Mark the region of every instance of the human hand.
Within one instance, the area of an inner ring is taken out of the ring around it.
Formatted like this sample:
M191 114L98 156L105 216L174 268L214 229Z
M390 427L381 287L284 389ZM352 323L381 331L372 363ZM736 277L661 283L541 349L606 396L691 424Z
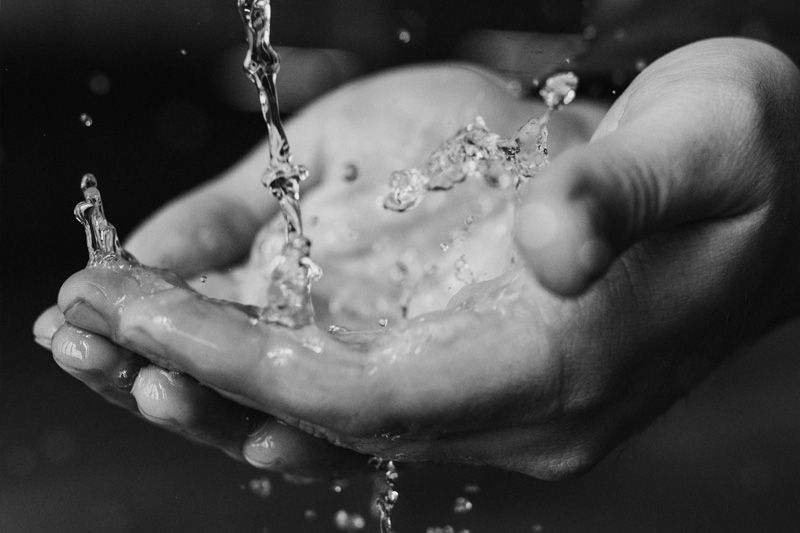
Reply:
M791 231L797 164L787 146L787 136L798 129L797 103L788 97L798 86L796 70L780 55L764 46L740 40L702 42L669 55L646 70L608 113L591 143L561 155L531 186L513 227L519 253L529 260L530 268L498 275L487 266L488 281L465 287L443 311L430 312L379 333L331 337L315 331L291 331L263 324L252 326L241 309L207 301L180 287L145 296L127 273L88 268L66 282L58 301L69 323L103 336L161 365L185 371L227 397L361 452L413 460L445 460L489 464L548 478L572 474L594 463L636 427L652 419L706 373L718 359L797 311L797 239ZM489 238L488 257L506 257L512 241ZM501 214L483 221L487 228L503 227L509 220ZM90 319L89 307L97 311L103 320ZM121 311L117 303L123 295L129 303ZM305 335L318 336L310 350Z
M305 194L306 231L313 240L313 257L326 268L324 279L313 286L318 320L322 327L335 318L337 324L375 327L379 316L397 319L400 310L396 300L400 285L388 275L398 259L409 260L406 249L427 240L424 252L450 271L458 255L441 253L438 242L446 240L456 220L460 225L469 211L457 201L447 201L448 210L433 198L411 216L377 210L376 197L383 192L390 171L417 163L431 148L481 111L492 126L510 135L518 125L542 111L542 105L513 99L496 79L470 68L408 68L348 87L320 101L287 125L297 160L311 165L311 194ZM261 413L223 399L185 374L171 373L99 335L64 323L64 316L56 306L43 314L34 328L38 342L53 350L57 364L112 402L121 405L153 422L262 466L294 473L341 472L366 465L366 460L266 417ZM267 224L253 241L259 228L276 214L275 203L257 182L266 157L263 145L223 177L168 205L133 234L126 246L142 263L167 268L182 275L204 295L245 303L262 304L264 265L277 254L283 240L282 228ZM595 109L577 106L555 118L554 149L588 138L600 115ZM442 307L462 284L452 278L428 285L413 301L411 312L418 315L427 306ZM488 189L466 185L452 193L466 199ZM352 182L342 178L353 163L357 164L359 178ZM251 259L242 266L232 267L251 246ZM508 204L494 197L491 204ZM442 231L431 231L434 222ZM509 238L501 246L510 247ZM361 111L352 108L363 103Z

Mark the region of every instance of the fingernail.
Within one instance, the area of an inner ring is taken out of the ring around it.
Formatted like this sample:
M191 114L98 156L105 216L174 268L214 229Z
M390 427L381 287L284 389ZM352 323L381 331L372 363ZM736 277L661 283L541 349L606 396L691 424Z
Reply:
M52 343L50 338L47 338L38 336L34 336L34 341L45 349L50 350L52 349Z
M269 423L263 425L259 428L247 438L243 446L243 456L248 463L257 468L274 469L278 468L284 461L279 455L269 427Z
M140 368L139 366L135 367L129 368L124 368L118 371L117 372L114 378L114 385L120 390L130 392L132 389L138 375Z
M83 300L78 300L68 308L64 313L66 320L73 325L85 329L89 330L95 333L107 336L111 333L111 329L105 318L92 307Z

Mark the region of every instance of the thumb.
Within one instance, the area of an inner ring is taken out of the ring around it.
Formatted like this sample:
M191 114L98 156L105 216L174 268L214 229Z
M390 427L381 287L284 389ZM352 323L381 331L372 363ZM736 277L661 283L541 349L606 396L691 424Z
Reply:
M632 245L652 234L689 221L736 214L754 206L757 194L749 193L741 171L737 175L732 167L730 141L698 128L697 117L682 118L674 113L652 113L641 117L588 144L564 152L537 178L530 182L516 216L515 234L521 254L542 285L553 292L565 296L580 294L605 272L616 258Z

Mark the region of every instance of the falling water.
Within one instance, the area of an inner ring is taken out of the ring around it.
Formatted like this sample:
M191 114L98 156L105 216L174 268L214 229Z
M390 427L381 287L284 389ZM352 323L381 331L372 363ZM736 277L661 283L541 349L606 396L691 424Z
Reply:
M267 305L261 310L259 317L262 321L281 324L294 329L313 324L313 312L310 293L310 284L321 276L321 269L310 260L310 242L303 234L302 219L300 205L300 184L309 174L304 166L294 164L290 146L280 118L276 88L276 81L279 68L279 57L270 42L271 7L269 0L238 0L238 8L247 33L248 49L243 65L244 70L257 89L263 119L267 129L268 163L261 179L262 183L278 201L285 225L285 243L279 259L271 263L273 267L269 277Z

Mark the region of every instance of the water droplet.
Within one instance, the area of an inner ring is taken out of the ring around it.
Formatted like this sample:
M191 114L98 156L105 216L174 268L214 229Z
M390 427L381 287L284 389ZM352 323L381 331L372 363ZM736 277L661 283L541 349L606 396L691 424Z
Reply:
M409 43L411 39L411 35L409 30L405 28L400 28L398 31L397 36L400 41L404 44L408 44Z
M317 516L317 512L313 509L306 509L304 512L304 516L305 520L310 522L316 520Z
M613 34L613 39L617 41L622 41L626 39L627 37L627 33L625 29L620 28L620 29L615 30Z
M249 481L248 486L249 490L255 495L261 498L268 498L271 494L272 490L272 486L269 478L265 477L255 478Z
M362 530L365 526L365 519L359 514L354 512L350 513L341 508L336 514L334 518L334 522L337 528L341 531L353 532Z
M345 333L349 331L347 328L340 326L331 324L328 328L327 331L332 334L336 335L337 334Z
M92 187L97 188L98 184L97 180L94 174L90 173L85 173L82 177L80 185L81 190L84 191Z
M481 487L477 484L465 484L463 488L464 492L471 494L475 494L479 492Z
M99 73L92 75L89 81L89 88L92 93L96 95L101 96L105 95L109 93L111 84L110 79L106 75Z
M414 208L422 201L427 189L429 178L418 169L413 168L406 170L393 172L390 178L390 192L384 197L383 204L384 208L399 212Z
M583 38L587 40L592 40L596 38L597 36L597 28L593 25L587 25L583 32Z
M257 317L250 317L249 320L249 322L251 326L255 326L258 325L259 321Z
M392 460L385 460L379 457L372 457L369 461L370 465L379 470L383 470L384 475L382 480L377 480L382 486L376 499L374 508L380 521L380 533L392 533L392 511L399 497L399 493L394 488L398 475L396 468Z
M182 56L186 56L188 53L186 49L185 48L181 48L179 51Z
M442 253L447 252L450 246L447 242L443 242L439 244L440 249Z
M378 325L381 327L386 327L388 323L388 319L384 317L385 318L380 318L378 321Z
M535 533L540 533L544 531L544 527L540 524L534 524L532 527L532 532Z
M454 501L453 512L457 514L465 514L471 511L473 507L471 501L464 497L459 497Z
M506 88L509 92L511 94L515 97L519 97L522 95L523 89L521 81L516 79L511 79L506 84Z
M465 223L466 225L470 225L474 223L476 219L474 215L470 214L465 218Z
M647 61L643 58L638 58L635 63L635 69L639 72L643 71L647 66L648 65Z
M466 284L472 284L475 280L475 276L471 268L468 263L465 255L461 255L454 264L455 272L455 277L460 281Z
M79 118L80 118L81 123L86 127L88 127L92 126L93 122L92 118L89 114L85 113L81 113Z
M206 283L207 279L207 275L203 274L205 275L201 275L199 279L200 283Z
M357 180L359 176L359 170L357 166L352 163L348 163L345 167L345 171L343 177L346 182L352 182Z
M547 79L544 86L539 93L542 98L549 109L557 109L569 104L575 99L579 78L572 72L564 72L552 76Z
M116 387L122 390L131 390L132 387L135 381L136 375L130 372L126 369L121 369L117 374L115 382Z
M331 483L331 490L335 493L341 493L347 485L346 481L340 480L336 480Z

